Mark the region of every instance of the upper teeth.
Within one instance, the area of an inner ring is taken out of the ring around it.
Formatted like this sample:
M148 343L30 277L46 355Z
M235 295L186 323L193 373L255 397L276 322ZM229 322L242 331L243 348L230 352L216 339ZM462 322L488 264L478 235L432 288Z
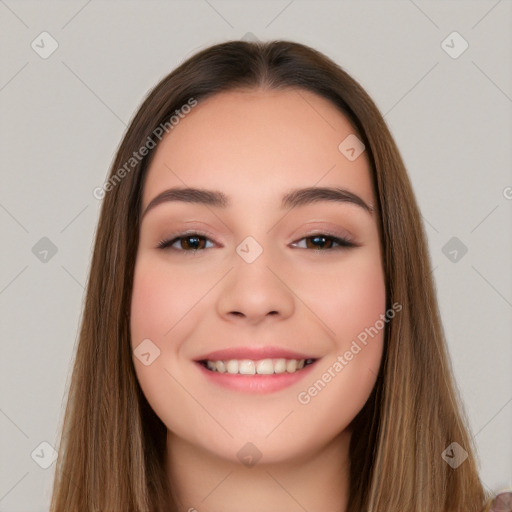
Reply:
M286 372L292 373L303 368L306 364L306 360L286 359L282 358L280 359L265 359L256 361L245 359L245 360L207 361L206 364L208 369L222 373L250 375L258 374L263 375L278 374ZM313 360L307 360L308 364Z

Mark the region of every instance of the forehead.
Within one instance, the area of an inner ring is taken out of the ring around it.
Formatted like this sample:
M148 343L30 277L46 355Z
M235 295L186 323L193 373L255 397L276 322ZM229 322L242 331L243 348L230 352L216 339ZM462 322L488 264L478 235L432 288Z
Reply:
M277 90L239 90L220 93L201 102L182 118L164 138L157 148L146 179L143 195L144 206L157 194L171 187L195 187L220 189L235 200L265 202L280 199L282 192L291 188L318 186L340 186L360 195L371 203L373 197L368 160L365 152L352 162L339 150L339 145L349 136L358 135L350 122L330 101L313 93L300 89Z

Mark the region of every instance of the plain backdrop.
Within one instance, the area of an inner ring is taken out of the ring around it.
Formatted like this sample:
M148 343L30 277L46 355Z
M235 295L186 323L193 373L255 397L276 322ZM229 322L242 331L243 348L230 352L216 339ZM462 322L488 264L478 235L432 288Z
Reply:
M1 171L0 212L2 243L0 254L1 357L0 378L0 511L47 511L55 464L51 457L51 446L56 446L76 342L96 223L101 202L93 197L93 189L103 183L124 129L150 88L196 50L231 38L290 39L307 44L330 56L364 86L384 114L406 164L424 217L442 316L456 378L478 450L481 477L489 489L497 490L512 485L512 269L512 165L511 135L512 131L512 2L506 1L307 1L303 0L73 1L26 1L4 0L0 2L1 29L0 112Z

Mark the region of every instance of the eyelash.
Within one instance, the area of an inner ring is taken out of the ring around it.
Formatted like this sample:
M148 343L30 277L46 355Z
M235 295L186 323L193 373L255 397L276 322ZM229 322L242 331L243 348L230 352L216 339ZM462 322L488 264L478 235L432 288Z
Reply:
M207 235L199 232L190 232L188 233L181 233L168 239L164 239L159 242L157 246L158 249L168 249L179 252L196 254L195 253L212 248L194 249L189 250L173 248L172 245L180 240L190 238L198 238L205 239L211 242ZM356 247L358 245L345 238L342 238L332 234L326 233L316 233L297 240L294 244L303 240L314 238L324 238L338 244L338 247L323 249L310 249L317 252L324 252L344 250Z

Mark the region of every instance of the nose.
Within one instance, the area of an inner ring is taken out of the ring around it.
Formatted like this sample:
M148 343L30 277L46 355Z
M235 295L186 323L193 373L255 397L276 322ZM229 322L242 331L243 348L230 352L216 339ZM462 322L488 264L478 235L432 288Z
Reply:
M279 264L279 255L272 258L266 250L255 260L249 263L236 253L233 258L233 267L224 280L218 294L217 311L220 316L230 321L243 322L255 325L273 318L277 320L283 320L290 317L293 313L295 308L295 297L289 282L290 278L289 273L283 271L283 261Z

